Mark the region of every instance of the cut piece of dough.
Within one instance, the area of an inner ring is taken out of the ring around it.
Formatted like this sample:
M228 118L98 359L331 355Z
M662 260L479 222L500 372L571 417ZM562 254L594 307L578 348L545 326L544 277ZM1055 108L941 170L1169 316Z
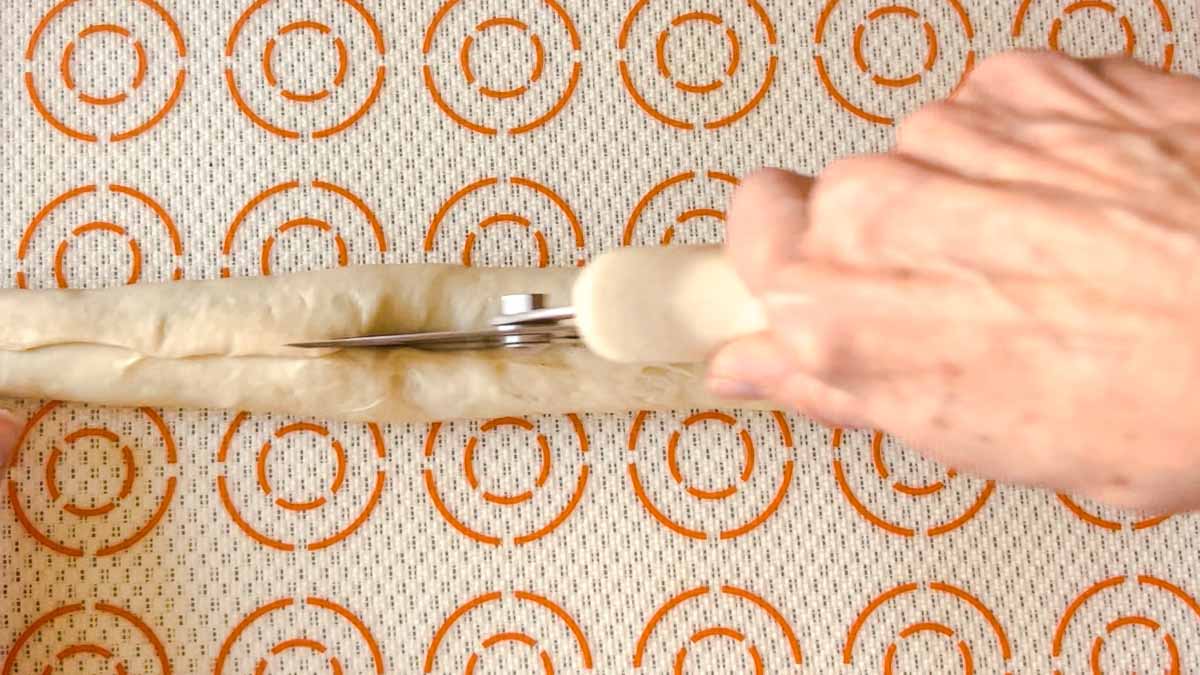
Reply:
M704 391L701 366L616 365L578 346L555 346L536 351L427 352L412 350L303 350L285 347L287 342L380 332L481 328L496 313L499 294L518 292L546 292L550 305L569 304L575 269L468 268L437 265L359 267L274 277L144 285L92 291L0 291L0 308L11 320L0 325L0 394L11 397L56 399L122 406L213 408L289 414L347 421L412 422L570 412L608 412L719 407L723 404Z

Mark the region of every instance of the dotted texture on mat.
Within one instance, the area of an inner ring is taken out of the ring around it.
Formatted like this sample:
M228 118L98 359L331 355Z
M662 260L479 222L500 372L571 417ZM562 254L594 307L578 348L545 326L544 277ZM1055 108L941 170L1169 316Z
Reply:
M1123 514L1080 499L996 485L936 467L881 433L823 429L791 414L711 410L499 419L420 426L353 424L218 411L118 410L44 401L13 401L28 422L14 466L0 488L0 673L897 673L1196 672L1200 666L1200 519ZM3 9L0 138L0 280L9 287L72 288L260 274L381 262L454 262L472 265L574 266L611 247L721 241L725 201L741 175L763 164L814 172L839 156L888 148L896 119L951 92L978 60L1015 46L1058 49L1078 56L1123 52L1168 71L1200 73L1200 18L1192 0L307 0L33 0Z

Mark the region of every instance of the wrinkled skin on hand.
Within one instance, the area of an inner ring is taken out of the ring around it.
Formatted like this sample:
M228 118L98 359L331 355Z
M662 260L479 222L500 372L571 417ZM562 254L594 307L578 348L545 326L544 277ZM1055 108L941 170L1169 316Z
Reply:
M952 100L926 106L901 124L893 152L836 161L815 180L770 169L749 177L734 196L729 213L728 251L749 286L769 307L772 330L729 345L711 363L711 384L719 393L767 397L831 424L884 429L946 465L989 478L1062 490L1119 506L1158 512L1200 508L1200 79L1165 74L1122 58L1079 62L1053 53L1008 53L983 62Z

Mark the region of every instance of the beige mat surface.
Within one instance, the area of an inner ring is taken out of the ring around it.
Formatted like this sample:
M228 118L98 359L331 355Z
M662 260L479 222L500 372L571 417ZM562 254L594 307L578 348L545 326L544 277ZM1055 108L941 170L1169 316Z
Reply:
M352 425L231 412L105 409L24 400L13 404L29 423L0 506L0 673L70 673L1048 673L1200 672L1200 519L1152 519L945 472L882 435L821 429L794 415L717 411L511 419L415 426ZM6 0L1 12L0 284L30 287L88 287L389 262L443 261L479 265L577 265L614 246L720 241L723 204L738 176L767 163L813 172L841 155L888 148L895 118L950 92L974 61L1014 46L1053 47L1081 56L1120 51L1179 72L1200 72L1200 18L1191 0L364 0Z

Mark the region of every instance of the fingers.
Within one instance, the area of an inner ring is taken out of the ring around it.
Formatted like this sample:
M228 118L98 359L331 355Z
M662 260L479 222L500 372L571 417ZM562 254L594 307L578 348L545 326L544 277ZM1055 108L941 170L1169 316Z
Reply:
M7 469L15 455L16 448L23 425L12 413L6 410L0 410L0 473Z
M726 249L739 274L751 290L757 292L766 287L771 272L789 260L795 253L800 236L807 229L808 215L808 196L813 182L811 178L783 170L765 169L752 174L743 180L731 199L727 215L727 240Z
M811 225L799 248L804 260L830 261L866 270L919 270L958 278L1002 276L1018 279L1092 279L1117 276L1127 279L1133 265L1147 254L1147 247L1159 246L1162 236L1140 222L1141 214L1125 209L1097 209L1094 197L974 180L902 155L885 155L849 158L833 163L819 179L811 194Z
M714 358L710 366L708 384L715 395L732 400L766 400L789 407L826 426L858 427L867 426L850 396L826 385L797 368L791 351L767 333L737 340L723 348Z
M1017 112L955 102L939 102L925 106L902 121L897 131L896 151L906 157L971 178L1107 197L1130 190L1128 166L1138 160L1142 151L1135 133L1066 121L1034 120ZM1113 141L1123 135L1122 142Z
M1122 124L1155 116L1154 112L1138 99L1120 95L1121 91L1103 80L1092 67L1083 62L1052 51L1010 51L990 57L976 66L954 98L964 103L984 105L998 109L1009 108L1048 118L1066 118L1098 124Z

